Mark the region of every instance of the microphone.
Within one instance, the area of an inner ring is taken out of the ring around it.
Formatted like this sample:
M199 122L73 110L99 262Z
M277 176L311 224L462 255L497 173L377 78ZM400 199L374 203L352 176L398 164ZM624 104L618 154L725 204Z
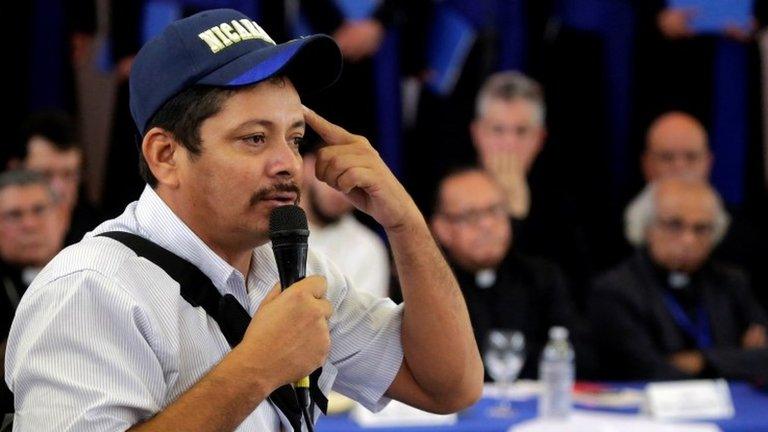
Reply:
M309 233L305 212L299 206L293 205L277 207L271 211L269 223L269 237L272 243L272 247L279 275L281 290L284 290L306 276L307 244ZM310 415L309 404L310 400L309 393L310 382L309 377L305 377L294 383L298 401L308 429L313 432L313 420Z
M269 229L269 237L272 242L272 247L277 265L282 291L306 276L307 242L309 232L305 212L297 205L288 205L275 208L270 214Z

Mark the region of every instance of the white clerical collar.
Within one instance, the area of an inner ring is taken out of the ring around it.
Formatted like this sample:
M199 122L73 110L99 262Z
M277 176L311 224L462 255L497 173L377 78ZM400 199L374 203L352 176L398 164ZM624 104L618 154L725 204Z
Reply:
M686 288L690 284L691 280L690 275L682 272L676 271L671 271L668 276L668 283L670 287L677 290Z
M21 278L23 283L27 286L31 285L31 284L35 277L39 274L42 269L41 267L24 267L21 272Z
M495 284L497 277L496 271L493 269L482 269L475 274L475 282L478 288L485 289L489 288Z

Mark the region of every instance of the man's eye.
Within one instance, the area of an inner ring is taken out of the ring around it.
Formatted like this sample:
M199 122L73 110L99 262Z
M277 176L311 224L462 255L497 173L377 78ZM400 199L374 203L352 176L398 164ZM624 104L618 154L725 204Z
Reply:
M261 144L265 142L265 136L260 134L256 134L258 135L252 135L244 138L244 140L250 143L257 144Z
M304 137L297 137L293 138L292 142L295 149L299 149L303 147L306 141Z

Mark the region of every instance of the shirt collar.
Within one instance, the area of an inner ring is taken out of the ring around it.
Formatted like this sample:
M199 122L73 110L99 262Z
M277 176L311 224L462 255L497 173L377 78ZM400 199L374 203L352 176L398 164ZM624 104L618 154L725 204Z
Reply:
M245 280L242 274L212 250L175 214L150 186L146 186L138 202L135 212L139 234L163 247L188 261L200 269L214 284L223 294L231 293L239 299L246 293L237 291L245 290Z

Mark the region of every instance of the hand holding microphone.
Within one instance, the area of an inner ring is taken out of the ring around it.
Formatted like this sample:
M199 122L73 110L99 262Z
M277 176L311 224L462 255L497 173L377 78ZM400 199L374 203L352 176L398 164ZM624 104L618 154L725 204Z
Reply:
M243 339L243 343L251 343L253 354L250 363L270 378L269 387L270 392L283 384L296 382L324 364L330 348L330 340L328 321L332 311L330 302L325 299L326 281L322 276L309 276L293 285L282 293L277 285L262 302L259 310L255 313Z
M269 383L270 391L284 384L299 382L324 363L330 348L330 338L328 322L332 312L332 305L326 298L326 280L319 276L305 277L308 232L306 218L301 208L294 206L285 206L274 209L270 219L270 233L281 283L268 294L255 314L242 342L252 344L253 364L271 378Z
M279 274L280 284L283 290L290 288L295 291L294 284L305 278L309 230L305 213L301 208L295 205L275 208L270 215L269 234ZM302 412L308 431L313 432L314 426L313 410L310 395L310 378L307 374L294 383L297 401ZM324 299L325 289L312 291L313 298L319 300ZM325 322L325 330L327 345L330 346L330 338L328 334L327 322ZM327 320L330 316L330 310L324 316Z

